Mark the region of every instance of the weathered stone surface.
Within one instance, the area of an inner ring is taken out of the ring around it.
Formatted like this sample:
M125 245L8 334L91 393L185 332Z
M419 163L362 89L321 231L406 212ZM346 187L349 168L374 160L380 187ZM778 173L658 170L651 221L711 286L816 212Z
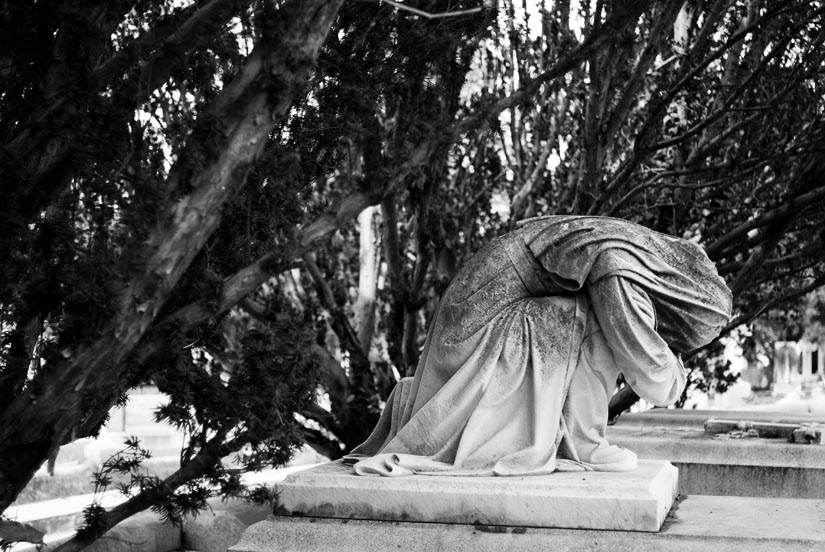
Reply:
M213 511L222 511L234 515L245 526L264 520L267 516L272 514L272 507L268 504L254 504L238 498L223 499L215 497L208 501L208 508ZM273 480L263 480L269 485L282 481L283 477ZM274 469L272 473L277 473Z
M171 552L177 550L191 550L197 552L225 552L228 547L237 542L245 528L254 523L264 520L272 512L268 505L255 505L239 499L223 500L213 499L209 501L209 510L203 512L196 518L190 518L185 521L182 529L171 524L162 522L156 514L149 512L144 512L126 520L111 530L99 541L87 549L96 552ZM28 546L22 544L14 547L14 552L47 552L54 550L74 534L70 532L47 534L45 540L47 544L42 550L38 551L34 545Z
M183 547L188 550L192 550L200 552L225 552L231 546L237 543L247 526L231 513L224 511L206 511L193 518L188 518L183 522L182 533Z
M634 450L640 457L670 461L679 469L680 493L689 494L824 499L825 495L825 455L821 446L789 443L786 439L732 438L727 435L709 435L704 433L703 425L707 419L731 417L732 413L723 411L673 410L655 410L642 413L623 415L615 426L608 427L607 436L611 443ZM825 421L821 415L750 412L737 412L736 416L755 421L809 424Z
M84 550L88 552L168 552L179 549L181 545L181 530L170 523L165 523L155 514L151 512L146 512L134 516L122 522L110 530L101 538L97 540Z
M825 500L781 499L769 501L738 497L690 496L679 500L659 533L645 532L469 525L433 524L406 522L351 520L347 521L318 518L299 518L278 516L250 527L238 544L230 548L230 552L366 552L396 550L408 552L426 551L521 552L544 550L557 552L574 551L694 552L711 550L715 552L805 552L825 549Z
M278 513L323 517L497 525L512 525L652 531L658 530L676 496L678 473L668 462L640 461L637 471L622 473L594 472L559 472L548 475L515 477L411 476L402 478L360 477L353 474L350 467L334 462L290 475L277 488L279 495Z
M809 426L807 427L801 427L794 430L792 434L793 443L810 444L820 445L825 444L823 437L825 434L825 426Z
M617 426L625 427L646 428L673 427L688 429L702 428L706 420L716 418L730 418L745 419L760 422L765 422L805 424L825 423L825 415L819 414L787 412L761 411L702 409L653 409L641 412L624 414L620 417Z
M687 380L680 354L710 342L730 320L731 293L700 245L656 232L624 220L594 216L544 216L522 221L510 232L488 242L464 265L445 292L431 323L415 376L399 381L370 437L350 455L357 474L395 476L438 473L517 476L547 474L569 466L566 461L599 471L633 471L637 465L634 453L612 445L604 438L608 402L619 373L640 397L656 405L670 405L680 396Z
M763 438L783 438L789 441L793 436L794 432L799 426L798 424L778 422L760 422L740 418L728 419L718 419L714 418L706 421L704 425L705 433L712 434L720 434L732 432L746 432L751 435Z

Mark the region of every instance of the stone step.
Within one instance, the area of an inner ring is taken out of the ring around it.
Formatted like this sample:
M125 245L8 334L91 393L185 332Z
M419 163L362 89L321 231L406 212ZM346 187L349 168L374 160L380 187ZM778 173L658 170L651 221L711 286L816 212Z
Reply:
M396 550L410 552L442 550L480 552L524 552L537 550L607 552L631 550L637 552L694 552L712 550L716 552L805 552L825 549L825 501L808 499L765 499L693 495L678 499L660 532L540 528L536 527L334 519L311 517L274 516L249 527L238 544L229 548L229 552L366 552Z
M704 430L704 421L732 415L721 411L699 411L655 410L648 413L623 416L618 424L608 428L607 437L610 442L633 451L640 457L669 461L680 470L680 492L687 494L825 499L825 445L790 443L785 438L769 438L751 437L741 432L730 434L707 434ZM822 420L822 416L768 413L755 414L748 412L741 418L767 423L814 423Z
M403 477L372 477L355 475L352 467L337 461L294 473L277 485L278 503L277 513L349 519L373 519L501 525L607 529L626 529L638 531L658 531L677 494L678 472L669 462L642 460L635 471L618 473L589 471L556 472L551 474L502 477L415 475Z

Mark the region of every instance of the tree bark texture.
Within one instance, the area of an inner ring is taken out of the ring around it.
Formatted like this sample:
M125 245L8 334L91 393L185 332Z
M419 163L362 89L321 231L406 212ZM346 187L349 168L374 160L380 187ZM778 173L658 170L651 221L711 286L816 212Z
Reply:
M240 4L235 0L213 0L201 8L192 6L171 17L157 28L150 29L130 45L97 66L90 76L91 86L99 92L111 86L115 97L129 98L125 105L139 105L164 83L182 55L199 47L214 27L223 24L232 12L233 5ZM89 133L99 121L94 118L101 116L93 111L84 117L77 117L86 107L76 105L76 100L58 93L66 82L56 81L50 86L54 89L50 104L37 118L37 124L32 126L47 129L47 133L25 130L6 146L8 153L25 160L27 185L23 186L12 176L7 176L0 184L0 190L10 186L17 186L16 200L2 208L15 211L29 219L46 206L57 191L65 187L71 180L77 150L82 141L77 138ZM110 34L132 6L127 2L113 2L105 8L109 11L106 17ZM162 44L140 63L136 71L131 70L135 57L142 57L158 44ZM66 128L65 132L51 134L50 130L55 127ZM126 119L133 114L130 110L122 110L121 116ZM50 73L56 74L63 70L62 63Z
M373 206L366 209L358 215L359 235L359 277L358 296L353 307L353 316L357 337L363 351L368 357L370 349L375 321L375 307L378 279L378 252L373 219L377 208Z
M395 167L381 188L355 192L341 198L316 220L296 232L293 242L286 247L265 255L225 280L217 301L213 303L203 299L187 305L154 326L133 356L134 362L140 364L161 350L166 344L165 334L171 326L190 327L228 310L245 296L254 291L270 277L293 266L296 260L314 249L317 243L326 239L345 224L356 218L363 209L383 201L385 208L403 188L407 176L426 162L439 143L450 143L468 132L476 132L489 121L497 118L502 111L530 100L543 83L560 77L577 67L596 51L605 46L613 34L635 23L639 15L650 4L650 0L632 1L618 4L599 31L559 59L547 70L514 93L477 112L463 117L437 137L417 144L408 154L405 162ZM398 278L393 273L394 262L388 257L388 273L395 300L400 300L396 293ZM389 256L394 248L387 243L384 235L384 253ZM401 315L400 327L403 328L403 315Z
M128 363L124 361L152 323L181 276L220 222L223 207L245 183L247 173L275 128L282 121L307 77L343 0L293 0L282 7L274 36L265 38L257 47L262 55L251 54L249 62L254 65L252 79L238 78L216 98L217 110L205 110L217 114L219 125L210 137L221 145L217 158L194 169L188 177L191 192L160 211L159 223L130 264L135 266L128 280L120 282L117 309L95 340L64 351L61 358L45 368L29 387L31 391L16 398L0 416L0 513L9 506L44 461L55 455L59 446L94 432L103 421L110 407L125 388ZM240 91L236 82L245 83Z

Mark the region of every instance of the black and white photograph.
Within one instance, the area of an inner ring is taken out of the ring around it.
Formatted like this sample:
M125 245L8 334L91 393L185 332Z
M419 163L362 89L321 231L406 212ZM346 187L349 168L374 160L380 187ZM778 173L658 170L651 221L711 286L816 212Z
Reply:
M825 0L0 0L0 552L564 552L804 552L825 549Z

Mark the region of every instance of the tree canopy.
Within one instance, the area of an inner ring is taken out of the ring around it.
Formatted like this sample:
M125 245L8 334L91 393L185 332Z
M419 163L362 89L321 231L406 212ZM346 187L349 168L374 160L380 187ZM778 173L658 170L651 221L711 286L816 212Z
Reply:
M825 244L821 213L825 203L823 2L798 0L724 0L583 2L302 0L84 1L0 3L0 194L0 514L7 508L44 462L53 462L60 445L98 433L111 409L135 386L154 381L170 400L156 415L188 432L181 470L166 480L144 480L128 502L95 522L67 547L75 549L130 514L158 503L173 519L214 492L241 494L238 472L285 460L302 439L334 458L366 438L396 377L414 372L429 316L456 269L479 247L524 217L548 214L595 214L625 218L702 244L735 294L735 327L778 309L804 310L803 296L825 284ZM228 469L220 461L243 446L253 451ZM714 374L707 354L698 354L696 373Z

